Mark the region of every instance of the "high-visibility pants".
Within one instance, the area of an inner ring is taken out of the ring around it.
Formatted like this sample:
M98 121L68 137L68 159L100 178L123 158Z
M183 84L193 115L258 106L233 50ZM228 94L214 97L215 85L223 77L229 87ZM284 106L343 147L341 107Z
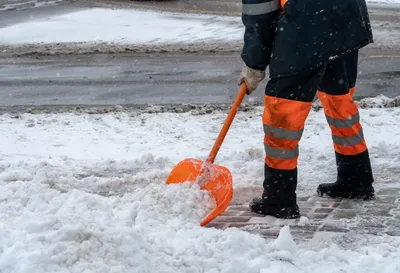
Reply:
M289 77L271 78L268 83L265 92L263 121L265 134L264 140L265 148L265 159L266 167L274 172L293 170L297 168L299 152L299 142L302 136L306 119L311 109L313 99L317 93L323 106L327 121L331 129L334 148L337 154L348 158L368 152L362 129L358 108L352 98L354 93L357 75L358 57L358 50L338 59L332 60L325 66ZM367 159L369 163L369 155Z

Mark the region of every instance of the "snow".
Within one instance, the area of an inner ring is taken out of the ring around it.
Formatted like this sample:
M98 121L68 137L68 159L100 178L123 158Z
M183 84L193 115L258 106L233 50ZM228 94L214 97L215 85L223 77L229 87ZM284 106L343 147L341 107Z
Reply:
M368 0L370 1L366 1L370 4L376 4L374 3L381 4L393 4L397 5L400 4L400 0Z
M40 114L4 114L0 116L0 272L138 272L142 273L195 272L276 272L285 273L322 271L326 273L352 272L389 273L400 271L400 241L398 237L381 236L374 240L363 237L349 248L332 243L312 242L308 244L295 244L289 226L283 227L277 240L267 241L256 235L234 228L223 230L199 227L199 223L214 205L211 199L194 184L165 185L164 181L173 166L186 157L205 159L226 116L226 111L217 111L202 115L191 113L149 113L138 111L126 111L122 110L95 115L80 112ZM230 168L234 179L235 195L255 186L261 186L263 171L263 134L261 121L262 107L257 107L245 112L238 112L215 162ZM392 171L400 168L400 108L371 108L359 110L369 148L378 189L393 176ZM317 184L323 182L335 179L335 163L330 131L322 111L311 111L300 145L298 196L313 195ZM302 224L307 224L307 219L302 219Z
M214 51L221 43L226 48L236 49L243 41L244 28L240 16L203 15L178 13L119 9L92 8L90 9L72 12L61 15L47 15L33 20L28 18L23 22L13 25L0 28L0 45L32 45L45 44L62 48L59 44L68 45L72 44L80 47L94 45L135 46L135 50L143 50L142 46L149 50L162 46L165 50L170 48L166 46L192 46L194 50L199 50L198 46L206 47L211 44ZM388 22L384 21L372 21L375 42L372 46L378 46L387 45L395 48L400 43L398 28L399 23L394 20ZM400 3L399 0L382 0L389 4Z
M174 13L164 13L147 11L108 9L95 8L61 15L46 17L40 20L26 22L0 29L0 44L43 43L96 42L109 42L127 44L169 44L195 42L236 41L242 39L243 27L240 22L240 17L230 17L203 15L190 15Z
M0 12L3 11L21 10L48 6L53 6L62 2L62 0L32 0L28 1L18 2L14 0L6 0L2 2L0 6Z

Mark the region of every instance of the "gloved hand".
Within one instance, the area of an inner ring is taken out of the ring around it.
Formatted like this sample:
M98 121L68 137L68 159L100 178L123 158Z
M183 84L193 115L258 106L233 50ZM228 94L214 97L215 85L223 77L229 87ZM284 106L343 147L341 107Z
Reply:
M238 85L242 85L245 81L247 89L247 94L250 95L257 88L260 83L265 77L265 71L256 70L249 67L245 65L242 70L239 80Z

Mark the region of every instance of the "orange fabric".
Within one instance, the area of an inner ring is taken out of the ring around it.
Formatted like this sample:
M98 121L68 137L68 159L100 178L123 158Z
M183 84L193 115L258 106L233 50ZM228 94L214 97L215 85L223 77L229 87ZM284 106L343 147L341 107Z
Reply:
M310 102L303 102L285 99L267 96L264 96L264 108L263 123L277 128L282 128L290 130L300 130L304 128L304 124L307 117L311 109L312 103Z
M290 160L286 159L278 159L268 156L266 156L265 159L265 163L271 168L282 170L292 170L296 168L297 166L298 157L295 158Z
M351 88L348 94L344 95L329 95L325 93L318 91L318 96L320 100L323 105L325 114L330 117L344 120L358 113L358 109L352 98L352 94L354 94L354 88ZM367 150L367 146L364 138L361 143L351 146L345 146L334 143L334 148L337 153L344 155L354 155L359 154ZM358 135L362 127L360 121L350 128L337 128L330 124L332 135L342 137L352 137Z
M363 128L362 127L360 123L356 123L352 128L339 128L339 129L331 125L330 126L332 132L332 136L333 135L341 137L350 137L358 135L359 131Z
M353 88L350 88L349 92L352 98L353 97L354 97L355 90L354 86Z
M287 140L278 138L274 138L274 137L270 135L266 135L264 138L264 143L272 147L286 150L290 150L296 148L298 144L299 141L297 140Z
M264 108L263 123L277 128L281 128L289 130L302 130L304 127L305 121L311 109L312 103L310 102L303 102L273 97L269 96L264 96ZM290 150L296 148L300 140L287 140L274 137L273 133L264 136L264 143L271 147L286 150ZM278 159L270 156L265 156L265 163L271 168L283 170L291 170L297 167L298 156L292 159Z
M287 4L285 3L289 1L287 0L280 0L281 12L282 14L284 11L284 5Z
M351 98L350 93L343 95L329 95L323 92L318 91L318 97L323 105L324 107L325 114L333 118L344 119L344 120L358 113L358 109L355 103Z
M343 155L356 155L361 153L367 150L367 148L365 140L363 139L364 140L360 143L356 145L352 146L344 146L336 144L334 144L335 151Z

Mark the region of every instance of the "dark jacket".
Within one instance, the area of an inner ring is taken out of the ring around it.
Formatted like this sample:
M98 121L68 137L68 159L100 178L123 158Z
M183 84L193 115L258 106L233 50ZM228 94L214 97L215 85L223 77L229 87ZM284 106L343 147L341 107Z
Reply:
M244 44L241 56L246 65L255 69L264 70L269 65L270 77L285 77L309 70L325 64L330 60L339 57L348 52L359 49L373 42L371 27L365 0L290 0L285 4L283 15L280 10L266 9L266 5L274 6L273 1L259 0L242 0L243 7L242 20L245 27ZM258 8L259 12L251 10L252 5ZM262 3L264 3L264 10L260 10ZM267 13L259 14L263 11L268 11Z

